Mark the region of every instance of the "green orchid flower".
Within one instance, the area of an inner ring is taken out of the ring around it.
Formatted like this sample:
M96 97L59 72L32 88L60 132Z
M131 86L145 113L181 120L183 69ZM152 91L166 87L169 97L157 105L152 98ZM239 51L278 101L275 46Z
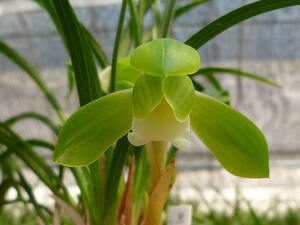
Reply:
M68 166L83 166L89 164L98 159L100 155L116 142L121 137L128 134L128 139L131 144L137 146L143 145L153 141L162 141L170 143L180 149L186 149L191 143L190 137L192 131L209 148L224 168L234 175L253 178L268 177L269 173L268 162L268 148L265 138L260 130L245 116L219 101L202 93L195 91L191 80L188 75L196 72L200 67L200 57L198 52L189 46L172 39L158 39L140 46L133 51L130 58L130 65L142 74L136 79L133 89L129 89L115 92L92 102L81 108L70 117L63 127L59 135L54 156L54 162Z

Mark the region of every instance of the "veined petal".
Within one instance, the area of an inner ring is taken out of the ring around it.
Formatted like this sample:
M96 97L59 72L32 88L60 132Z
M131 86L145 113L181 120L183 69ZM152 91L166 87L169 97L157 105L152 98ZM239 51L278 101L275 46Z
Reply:
M98 99L84 106L77 111L67 120L59 134L56 148L55 150L53 159L56 163L67 166L84 166L89 164L98 159L100 155L110 147L114 142L127 133L130 129L133 115L132 112L132 90L126 90L117 92Z
M162 88L163 94L166 100L174 111L175 117L176 115L177 120L182 121L186 120L192 109L193 103L194 102L195 90L193 84L191 80L188 76L182 76L178 77L170 77L164 78L162 84Z
M228 106L209 96L197 92L196 95L192 111L190 115L192 129L196 134L213 153L225 169L236 176L252 178L263 178L269 176L268 155L268 147L264 136L260 130L250 120L240 113Z
M161 101L163 97L161 87L161 78L143 74L137 80L133 89L133 110L135 117L140 118L145 118Z
M159 105L146 117L143 119L134 118L132 122L132 131L128 135L129 142L134 145L137 146L143 145L151 141L163 141L172 142L176 147L181 149L189 147L190 143L190 123L189 118L182 122L177 121L175 117L172 109L164 99L163 99Z
M189 74L195 73L200 67L200 55L196 50L189 46L176 40L167 38L158 39L145 44L141 45L133 51L131 57L130 62L132 66L138 70L151 75L156 76L164 77L169 76L183 76Z

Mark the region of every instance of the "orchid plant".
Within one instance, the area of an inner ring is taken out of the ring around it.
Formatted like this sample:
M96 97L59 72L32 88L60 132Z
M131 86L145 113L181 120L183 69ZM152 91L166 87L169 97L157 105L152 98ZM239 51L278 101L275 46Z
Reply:
M160 4L160 0L122 0L120 13L111 61L107 56L100 45L84 25L79 21L73 8L68 0L34 0L49 14L64 44L70 58L67 66L69 79L76 86L79 102L81 107L66 120L63 108L41 76L29 63L12 48L0 40L0 51L21 68L35 82L55 112L60 123L56 124L46 116L33 112L26 112L12 117L0 123L0 164L4 175L0 187L0 200L4 199L4 195L10 187L16 188L17 196L12 202L20 202L33 205L41 224L54 224L97 225L161 225L163 221L162 216L168 196L176 177L176 150L185 151L191 144L192 132L208 147L223 167L233 175L250 178L263 178L269 176L267 144L262 132L246 117L229 106L229 95L214 76L218 73L245 77L274 86L279 85L260 76L231 68L209 67L200 68L200 57L197 50L225 30L244 20L269 11L300 4L300 0L260 0L244 6L230 12L198 30L183 43L170 38L173 23L186 12L210 0L199 0L188 2L181 6L176 6L176 0L168 0L164 4ZM35 119L47 125L58 137L56 142L52 143L39 139L26 140L13 131L12 125L24 119ZM15 156L22 161L52 193L56 204L52 209L38 202ZM77 199L65 184L64 173L68 166L81 193ZM40 156L36 148L41 147L53 152L53 161L60 165L56 168ZM150 28L143 25L144 17L151 11L153 22ZM210 88L196 80L199 75L205 77L214 87ZM127 10L131 15L125 27ZM0 207L11 202L0 201ZM25 191L28 197L24 196L22 191Z
M253 178L259 178L268 177L269 173L268 166L268 150L265 138L260 130L247 118L227 105L194 89L193 83L188 75L197 72L200 68L200 57L197 51L189 46L172 39L165 38L155 40L141 45L134 50L130 57L130 66L140 73L132 89L123 89L91 102L74 113L65 123L58 137L57 145L54 154L54 162L67 166L85 166L99 159L101 155L121 137L127 135L128 141L134 146L147 146L151 180L149 190L148 212L145 218L145 225L161 225L161 212L167 198L151 198L154 192L165 192L165 196L171 190L167 189L175 180L168 177L167 182L161 183L165 178L165 162L168 146L172 145L183 150L189 147L191 143L190 137L192 130L197 136L213 153L226 170L237 176ZM172 176L174 178L175 172L173 167ZM167 167L169 174L171 169ZM160 202L160 207L156 206Z
M188 75L197 72L200 68L200 57L197 51L190 47L175 40L166 38L155 40L140 46L133 51L130 58L130 65L135 69L141 72L132 89L121 90L98 99L81 108L72 115L64 125L59 135L54 156L54 162L68 166L85 166L95 161L111 146L124 135L128 134L128 141L136 147L154 142L165 142L167 147L169 143L180 149L185 149L189 147L191 142L190 138L192 130L213 153L226 170L235 175L243 177L268 177L268 153L266 141L261 131L246 117L225 104L200 92L195 91L193 84Z

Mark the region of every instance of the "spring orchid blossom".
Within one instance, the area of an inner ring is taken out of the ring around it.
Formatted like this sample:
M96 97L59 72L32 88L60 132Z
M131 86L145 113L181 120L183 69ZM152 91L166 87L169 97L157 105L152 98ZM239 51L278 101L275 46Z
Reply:
M172 39L158 39L137 47L132 53L130 59L130 64L133 68L141 73L135 82L133 89L121 90L98 99L81 108L72 115L65 124L60 132L54 156L54 162L69 166L83 166L89 164L98 159L100 155L124 135L128 134L128 139L131 144L137 146L143 145L153 141L163 141L168 142L180 149L186 149L190 144L190 136L191 130L209 148L225 169L235 175L243 177L268 177L268 148L264 137L260 130L245 116L219 101L202 93L195 91L193 84L188 74L194 74L200 67L200 57L198 52L189 46Z

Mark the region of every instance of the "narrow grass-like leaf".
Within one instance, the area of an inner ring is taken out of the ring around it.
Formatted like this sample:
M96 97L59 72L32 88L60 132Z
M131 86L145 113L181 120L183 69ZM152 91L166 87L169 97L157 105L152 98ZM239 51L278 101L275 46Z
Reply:
M119 49L119 53L120 57L127 57L132 49L134 37L133 39L132 34L133 33L130 29L134 28L130 19L129 24L127 24L125 28L120 42ZM151 6L154 1L155 0L140 0L138 1L137 10L137 15L140 26L141 32L141 36L143 32L144 17L151 7Z
M132 24L131 28L134 34L135 41L135 45L138 46L140 45L142 40L141 39L141 25L139 20L138 19L138 14L136 5L134 0L128 0L130 12L131 19L130 22Z
M55 177L54 173L48 165L46 165L44 161L30 148L28 144L27 145L18 137L5 125L2 123L0 123L0 143L4 144L9 150L14 151L15 154L25 162L29 168L31 168L36 175L52 190L54 190L56 185L57 184L52 181L55 181ZM53 174L53 177L49 177L52 176Z
M60 106L57 100L45 83L42 79L39 73L20 55L13 49L6 44L0 40L0 52L3 54L16 64L21 68L32 78L44 95L55 111L58 117L63 121L64 117Z
M185 43L191 46L196 49L199 48L219 34L236 24L255 16L266 12L278 9L298 5L300 5L300 0L260 0L249 4L232 11L209 24L192 35Z
M81 29L82 34L84 34L93 52L95 57L99 64L102 68L106 67L109 63L107 57L104 52L101 46L95 39L88 30L82 23L78 23ZM36 2L49 13L50 16L57 28L57 29L61 36L65 44L66 44L65 34L64 34L62 26L52 1L44 0L33 0Z
M191 75L193 76L209 74L214 73L214 75L216 75L221 74L219 75L226 74L231 75L244 77L256 80L276 87L281 87L280 84L279 84L275 82L258 75L246 72L237 69L218 67L207 67L200 69L195 75Z
M176 0L167 0L167 4L166 5L163 13L161 29L160 33L160 37L165 38L163 37L168 37L170 33L173 20L175 9Z
M9 150L14 152L15 155L23 161L40 179L43 182L47 185L52 192L62 197L68 202L72 204L69 197L68 192L63 185L62 187L64 191L64 195L58 192L58 189L60 181L52 169L45 160L40 157L31 147L27 142L22 139L16 134L8 127L4 123L0 122L0 143L4 144Z
M47 219L40 207L37 201L33 192L32 188L25 178L21 171L18 171L18 172L20 183L26 192L29 197L30 202L33 204L35 211L36 209L37 214L44 223L45 224L47 224Z
M80 22L80 27L88 42L95 57L101 67L104 68L109 65L109 60L108 60L102 47L101 46L92 35L85 26L81 23Z
M102 67L108 64L104 53L101 47L78 20L68 0L57 1L53 0L50 2L53 4L55 13L52 13L57 28L60 33L69 52L73 67L76 80L76 85L80 103L81 106L85 105L103 95L105 94L101 89L98 75L96 65L94 61L94 55ZM84 202L89 212L90 224L96 224L100 222L97 220L97 216L94 212L96 207L93 203L98 201L98 195L95 190L101 191L101 187L99 187L99 177L95 177L98 173L98 164L90 167L91 175L82 168L72 169L72 171L75 176L81 190ZM103 115L97 115L100 117ZM56 155L57 150L54 155Z
M56 124L55 124L47 117L41 114L33 112L24 112L26 113L22 113L15 116L11 117L5 121L3 122L8 126L12 126L16 123L22 121L26 119L32 119L37 120L43 123L49 127L55 134L58 134L59 128Z
M69 59L66 63L67 75L67 79L68 77L67 82L68 89L67 91L66 98L70 98L71 94L72 94L73 90L75 87L75 79L74 70L72 64L70 60Z
M209 1L212 1L210 0L195 0L197 1L193 1L184 5L180 7L176 8L174 16L175 20L176 19L181 16L183 15L190 10L191 10L197 6L201 4L205 3Z
M2 212L4 204L3 203L8 192L10 188L15 186L15 183L13 179L11 178L4 178L6 177L2 178L0 185L0 212Z
M122 33L123 27L124 22L126 13L127 0L122 0L122 4L119 18L114 45L114 47L112 59L111 73L110 84L110 92L114 92L115 91L116 81L117 63L118 59L119 48L121 40Z
M57 15L57 19L60 26L64 35L65 41L72 63L74 70L76 81L78 94L81 105L85 105L91 101L96 99L104 94L101 89L96 67L90 45L84 32L82 32L82 28L72 8L67 0L63 0L57 1L53 0L51 1L55 9Z
M144 35L144 41L148 41L152 37L153 40L159 38L160 33L160 27L162 19L161 18L161 7L160 0L156 0L153 2L152 9L152 20L153 25L152 30Z
M212 73L209 73L204 75L207 80L212 84L214 88L218 90L222 90L222 87L220 83L214 76Z
M212 88L208 88L202 91L203 93L216 99L228 105L230 105L230 100L231 100L229 92L225 90L221 89L217 89L213 87Z
M53 144L43 140L37 139L30 139L25 141L31 145L31 146L36 147L42 147L49 150L53 152L55 148L55 146Z
M104 216L103 214L104 224L106 225L115 224L116 220L116 207L119 201L119 196L118 192L120 183L122 179L122 174L124 166L129 150L130 145L128 141L127 136L123 136L118 142L114 150L111 166L109 169L107 183L106 196L105 203Z
M135 147L133 151L135 156L136 164L135 176L134 185L134 194L133 192L134 198L134 209L136 220L137 222L140 218L140 213L142 209L142 205L145 193L147 193L149 176L149 168L147 158L147 150L142 147Z

